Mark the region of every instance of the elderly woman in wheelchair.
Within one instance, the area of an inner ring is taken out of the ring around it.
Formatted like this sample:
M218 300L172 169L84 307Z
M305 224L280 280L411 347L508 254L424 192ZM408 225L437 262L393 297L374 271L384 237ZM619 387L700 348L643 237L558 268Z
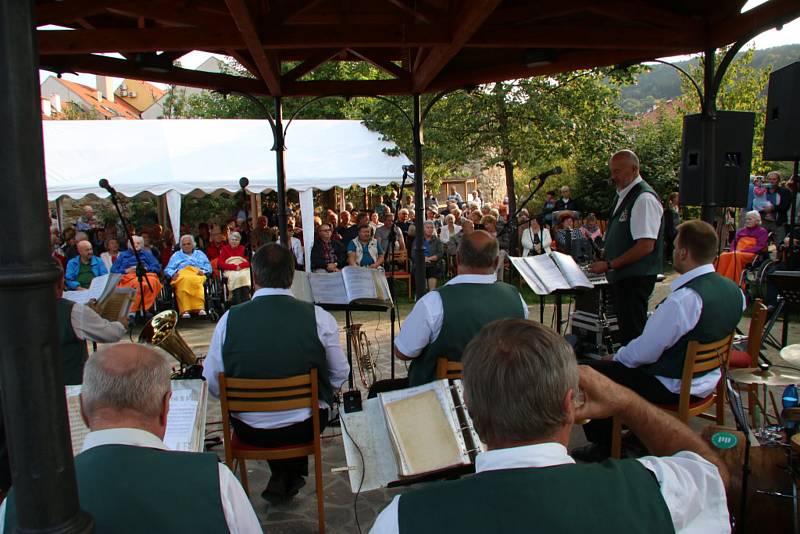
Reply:
M760 254L766 254L769 240L769 233L761 224L761 215L755 210L747 213L745 217L745 226L737 231L730 250L721 254L717 261L716 268L718 273L738 283L742 283L742 271L756 260Z

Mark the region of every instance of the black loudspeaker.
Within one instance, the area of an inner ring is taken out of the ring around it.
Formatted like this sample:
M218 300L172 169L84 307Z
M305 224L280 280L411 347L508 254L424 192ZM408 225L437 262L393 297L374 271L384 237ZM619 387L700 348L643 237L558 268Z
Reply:
M796 62L771 73L769 80L766 120L764 135L763 154L763 160L794 161L800 159L800 62Z
M703 120L700 114L684 116L682 147L682 157L680 177L680 204L685 205L715 205L721 207L745 207L747 202L751 164L755 114L750 112L717 111L716 120L710 121ZM713 160L705 153L704 140L705 132L713 138L715 150Z

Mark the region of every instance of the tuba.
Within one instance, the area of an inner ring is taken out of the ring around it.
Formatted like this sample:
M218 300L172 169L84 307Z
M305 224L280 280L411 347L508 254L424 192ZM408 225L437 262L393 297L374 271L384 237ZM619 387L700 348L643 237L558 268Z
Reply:
M354 358L361 382L365 388L370 388L372 384L376 381L376 361L371 352L371 343L366 333L361 330L362 323L357 323L351 325L348 333L353 351Z
M182 366L190 366L195 364L197 359L194 353L177 331L176 324L177 326L178 314L173 310L167 310L156 315L146 324L139 337L138 342L155 346L163 349L169 353L179 361Z

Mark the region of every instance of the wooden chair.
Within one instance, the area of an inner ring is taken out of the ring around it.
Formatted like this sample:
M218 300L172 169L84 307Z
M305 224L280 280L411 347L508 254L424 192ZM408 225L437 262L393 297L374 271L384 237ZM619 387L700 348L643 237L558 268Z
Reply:
M385 274L387 279L392 278L396 280L405 280L407 286L408 298L410 301L412 290L411 281L412 277L410 271L408 254L407 250L395 250L391 256L387 256L386 262L391 262L395 263L394 268L390 273L389 266L385 267ZM398 269L396 264L400 264L401 268Z
M747 339L747 351L732 350L730 355L729 368L757 368L759 363L759 354L761 349L764 330L767 317L767 308L761 299L755 299ZM740 391L746 391L748 395L748 408L754 429L756 425L755 416L755 409L757 401L757 385L736 385Z
M314 463L319 529L321 534L325 532L323 482L322 475L322 460L320 434L317 370L312 368L309 374L279 379L256 380L252 379L226 378L223 372L219 374L220 396L226 464L235 473L235 462L240 466L241 480L245 493L249 492L247 477L246 460L279 460L314 455ZM310 442L291 446L264 448L245 444L236 437L230 424L230 413L282 411L303 408L311 408L314 439Z
M437 358L436 379L461 379L462 377L463 364L459 361L450 361L446 358Z
M688 343L681 381L681 390L678 405L655 405L688 424L689 418L694 416L715 420L718 425L724 425L725 394L724 380L720 379L715 392L702 399L693 399L690 393L692 378L696 375L716 369L720 367L727 368L733 336L732 333L721 340L705 344L694 341ZM621 458L622 422L618 417L613 417L611 453L612 457ZM710 415L703 412L715 404L715 415Z

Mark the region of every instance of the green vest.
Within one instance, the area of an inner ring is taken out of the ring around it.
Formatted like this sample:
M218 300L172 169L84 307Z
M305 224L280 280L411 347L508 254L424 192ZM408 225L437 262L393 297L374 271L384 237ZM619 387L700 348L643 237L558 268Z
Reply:
M283 295L270 295L258 297L230 309L228 313L225 339L222 354L225 375L229 377L258 379L283 378L307 373L313 368L318 369L319 397L330 405L333 400L325 349L318 337L314 305Z
M92 448L74 458L81 507L93 517L95 533L133 534L165 532L220 533L229 532L222 505L218 467L218 457L213 453L188 453L125 445L105 445ZM4 533L13 533L17 523L14 488L8 495Z
M426 347L419 356L412 360L409 369L409 386L416 386L436 380L436 364L438 358L445 357L451 361L460 361L462 353L469 342L485 325L495 320L505 318L525 318L524 310L518 290L514 286L501 282L490 284L462 283L443 286L437 289L442 301L443 317L441 330L434 342Z
M616 197L612 205L605 238L605 257L610 261L622 255L635 244L630 227L631 212L636 199L642 194L652 194L658 197L655 191L645 182L640 182L627 193L619 208L615 212ZM608 272L606 276L609 282L614 282L627 278L639 276L656 275L662 273L663 259L663 218L654 249L651 253L636 262Z
M58 334L63 367L64 385L73 385L82 384L82 376L85 363L88 357L88 353L85 341L78 338L75 333L71 323L71 312L75 302L60 297L57 301Z
M654 475L636 460L608 460L599 464L570 464L548 467L485 471L459 480L431 484L421 489L403 494L399 500L398 516L400 533L418 534L452 532L489 534L496 533L553 533L566 534L673 533L674 529L669 512Z
M685 334L672 346L667 349L656 362L639 367L646 373L679 380L682 376L687 346L690 341L698 341L703 344L719 340L732 333L740 320L742 313L743 296L738 286L733 282L715 272L711 272L697 277L682 286L697 291L703 304L700 317L694 328Z

